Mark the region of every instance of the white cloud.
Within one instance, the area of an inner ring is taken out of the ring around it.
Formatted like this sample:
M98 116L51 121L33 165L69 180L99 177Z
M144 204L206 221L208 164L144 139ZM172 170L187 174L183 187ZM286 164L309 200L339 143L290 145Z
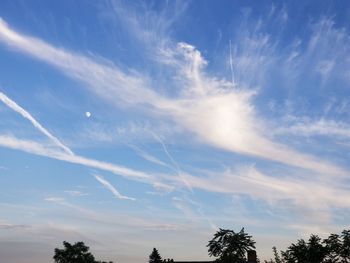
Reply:
M249 167L234 171L229 170L219 175L213 172L206 176L196 176L184 173L181 178L176 176L169 176L156 175L156 179L149 174L108 163L77 156L71 156L46 147L36 142L21 140L8 136L0 136L0 145L3 146L24 151L30 153L104 170L130 178L151 183L156 188L171 190L177 185L183 187L183 178L194 189L201 189L210 192L215 192L227 194L246 194L256 199L262 200L273 206L283 206L288 209L283 200L287 200L290 207L295 206L300 208L304 207L317 214L326 209L327 212L330 207L346 208L350 208L350 204L347 197L349 192L341 187L342 183L334 178L327 178L321 177L317 179L312 175L299 176L295 178L289 176L280 178L263 174L253 167ZM131 198L122 195L107 181L99 175L94 177L118 198L127 199ZM61 202L65 199L59 198L47 198L47 201L56 202ZM158 180L160 179L164 180L165 184ZM322 218L328 219L322 215Z
M159 97L155 92L148 88L147 80L142 75L134 74L130 72L124 72L115 66L112 67L108 65L97 63L87 57L69 52L63 49L56 48L48 44L41 40L20 34L10 29L5 22L0 17L0 41L4 42L9 46L52 65L63 71L67 75L88 84L88 88L93 92L109 101L113 99L114 104L118 100L125 103L148 103L152 104L155 101L159 101Z
M136 199L134 198L128 197L123 195L110 183L101 176L97 175L94 175L95 179L99 182L115 196L116 198L121 199L130 200L134 201Z
M66 74L87 84L90 91L120 107L122 102L138 107L149 105L148 109L153 113L152 109L158 109L157 118L170 118L175 120L178 124L197 136L198 139L211 145L229 151L249 155L315 171L322 173L327 172L334 174L342 175L346 173L343 169L316 157L302 153L275 142L264 133L269 130L255 111L252 100L254 92L240 88L230 89L233 85L226 81L217 79L206 74L202 71L206 63L200 52L190 45L185 43L180 43L173 49L169 46L166 59L177 68L177 72L186 81L180 81L181 97L174 99L168 98L151 89L148 78L139 73L122 71L119 67L99 63L90 58L60 49L54 47L38 39L19 34L8 27L5 22L0 21L0 40L10 46L56 67ZM269 51L269 36L261 36L262 39L247 38L247 48L260 50L266 46L266 55ZM257 70L251 69L253 56L236 58L237 67L244 73ZM265 56L258 60L259 69L272 61ZM257 45L264 45L257 49Z
M350 68L349 51L350 38L348 33L346 32L345 28L337 27L332 18L326 17L322 17L311 25L311 34L305 51L302 56L299 57L299 70L312 70L320 75L323 82L331 78L335 78L339 80L348 81L348 73Z
M332 210L336 208L345 209L350 209L350 203L348 199L349 191L345 188L343 180L333 180L329 178L323 178L315 179L306 174L296 176L292 174L284 176L277 176L267 175L258 171L254 166L250 166L234 170L229 169L219 175L213 171L206 176L195 176L187 174L186 179L191 184L194 189L200 189L212 192L247 195L256 200L261 200L267 203L270 207L291 211L295 210L295 214L307 219L311 216L315 223L324 224L329 224L332 219Z

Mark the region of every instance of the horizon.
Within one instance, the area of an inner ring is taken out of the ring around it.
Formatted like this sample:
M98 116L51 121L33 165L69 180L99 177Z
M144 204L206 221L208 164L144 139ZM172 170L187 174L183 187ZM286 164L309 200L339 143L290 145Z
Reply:
M129 263L146 262L153 246L157 248L163 257L181 261L210 260L206 246L219 227L239 231L242 227L255 239L258 257L262 260L271 258L273 245L282 250L292 242L315 234L325 237L330 233L338 233L349 226L350 164L350 1L244 1L121 1L113 0L91 1L36 1L2 0L0 7L0 261L6 263L38 263L53 262L53 251L65 240L71 242L84 241L99 260Z

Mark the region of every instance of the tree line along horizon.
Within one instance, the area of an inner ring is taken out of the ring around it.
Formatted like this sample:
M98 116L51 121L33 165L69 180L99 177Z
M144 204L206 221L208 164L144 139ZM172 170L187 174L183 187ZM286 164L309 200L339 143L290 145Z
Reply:
M344 230L339 234L330 234L327 238L323 239L317 235L311 234L308 240L300 239L293 243L284 251L278 251L275 246L272 248L273 256L270 260L264 260L264 263L350 263L350 230ZM216 259L212 262L225 263L247 263L247 252L255 249L255 242L252 236L248 235L243 228L238 232L232 230L219 228L219 229L208 243L208 255ZM53 258L56 263L113 263L113 261L97 261L84 242L77 242L71 245L68 241L63 241L63 249L55 248ZM170 263L175 261L169 258L163 260L157 248L153 248L148 261L150 263ZM260 262L258 258L256 262Z

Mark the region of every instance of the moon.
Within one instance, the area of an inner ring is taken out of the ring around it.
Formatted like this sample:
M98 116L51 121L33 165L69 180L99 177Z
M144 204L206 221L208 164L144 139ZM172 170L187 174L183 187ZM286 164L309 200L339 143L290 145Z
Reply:
M91 113L88 111L86 112L85 113L86 117L89 118L91 117Z

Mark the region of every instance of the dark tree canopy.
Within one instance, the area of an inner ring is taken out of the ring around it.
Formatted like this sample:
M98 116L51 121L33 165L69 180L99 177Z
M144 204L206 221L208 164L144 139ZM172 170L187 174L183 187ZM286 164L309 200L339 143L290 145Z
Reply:
M327 250L322 244L321 238L316 235L311 235L307 243L304 239L297 240L299 241L295 244L291 244L286 251L282 253L286 263L319 263L323 262L327 255Z
M301 239L294 244L293 243L288 247L286 251L281 251L282 257L278 255L276 248L273 249L275 256L275 260L266 261L264 262L271 263L350 263L350 230L343 230L340 235L336 234L330 234L327 239L322 240L316 235L311 235L308 241Z
M237 233L232 230L222 229L220 228L218 232L215 233L213 239L209 241L207 246L209 255L212 256L217 257L217 261L224 263L230 263L243 262L247 260L246 255L249 250L255 249L255 242L252 237L245 233L243 228Z
M341 234L341 243L340 252L340 256L342 260L342 263L349 263L350 261L350 230L343 230Z
M149 256L149 263L161 263L163 262L161 257L157 249L155 248L153 248L152 252Z
M53 257L56 263L107 263L105 262L97 261L96 262L94 257L89 251L89 247L87 246L82 242L77 242L73 245L68 242L64 241L63 243L64 247L63 249L56 248L55 251L54 257ZM109 263L114 263L110 261Z
M56 248L55 251L54 259L56 263L95 263L95 259L93 255L89 252L88 253L89 248L82 242L78 242L74 244L73 245L68 242L64 241L63 243L64 247L65 248L61 249Z

